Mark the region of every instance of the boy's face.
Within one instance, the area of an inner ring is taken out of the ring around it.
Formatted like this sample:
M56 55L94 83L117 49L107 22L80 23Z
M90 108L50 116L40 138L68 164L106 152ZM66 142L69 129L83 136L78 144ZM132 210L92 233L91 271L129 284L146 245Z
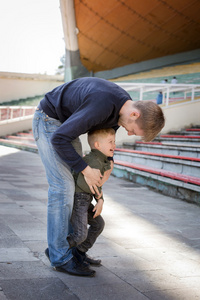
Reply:
M115 148L116 147L115 140L115 135L112 135L110 134L106 137L99 137L98 141L95 144L96 149L97 149L102 152L102 153L108 157L108 156L113 157Z

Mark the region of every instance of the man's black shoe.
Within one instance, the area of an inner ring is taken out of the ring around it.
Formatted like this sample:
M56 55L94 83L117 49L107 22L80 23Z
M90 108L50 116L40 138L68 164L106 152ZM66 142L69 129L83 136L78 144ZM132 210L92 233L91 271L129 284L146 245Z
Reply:
M101 260L97 259L94 259L90 257L85 253L84 252L80 252L75 246L73 249L72 247L72 252L73 254L80 263L87 263L91 265L97 266L101 266Z
M65 272L71 274L71 275L82 276L87 276L91 277L95 276L96 271L88 269L89 264L84 262L79 262L74 256L72 259L65 264L59 267L54 267L54 269L61 272ZM45 254L49 260L50 262L49 254L49 250L47 247L45 250Z
M82 267L89 267L90 264L88 264L90 263L82 260L79 261L78 259L79 263L83 264L82 265ZM45 250L45 254L49 261L52 262L50 261L49 252L49 248L46 248Z
M69 273L67 274L78 276L83 276L94 277L96 272L93 270L88 269L90 268L82 267L82 266L76 259L75 257L72 257L67 263L61 266L57 267L55 267L55 270L62 272Z
M49 249L47 247L45 250L45 254L49 261L50 261L49 253Z

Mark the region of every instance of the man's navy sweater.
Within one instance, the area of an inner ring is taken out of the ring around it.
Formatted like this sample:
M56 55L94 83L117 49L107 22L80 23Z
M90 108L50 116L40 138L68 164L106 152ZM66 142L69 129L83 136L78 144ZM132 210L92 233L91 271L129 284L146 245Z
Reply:
M57 87L53 90L45 95L44 99L41 100L40 105L44 112L51 117L59 120L62 124L54 133L51 141L56 151L63 160L78 173L87 167L87 165L74 149L71 143L74 139L87 132L93 130L105 128L113 128L117 131L118 127L119 112L126 101L131 99L130 95L127 92L117 85L104 79L87 77L74 80Z

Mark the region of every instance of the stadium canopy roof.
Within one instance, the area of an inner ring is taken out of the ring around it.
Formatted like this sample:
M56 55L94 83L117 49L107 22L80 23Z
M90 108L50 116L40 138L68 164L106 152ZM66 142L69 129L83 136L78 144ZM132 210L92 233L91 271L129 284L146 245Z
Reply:
M67 7L72 1L75 17L74 24L80 58L82 65L89 71L96 72L108 70L136 63L192 50L200 49L200 0L138 0L140 1L127 0L60 0L63 20L63 25L66 42L70 51L74 50L67 40L69 37L70 26L65 24L69 21L70 15Z

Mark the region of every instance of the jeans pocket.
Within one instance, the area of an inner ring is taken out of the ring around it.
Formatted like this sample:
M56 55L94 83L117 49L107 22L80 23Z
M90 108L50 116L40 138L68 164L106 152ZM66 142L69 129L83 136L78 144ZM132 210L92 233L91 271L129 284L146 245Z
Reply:
M56 131L61 125L61 122L58 120L48 117L46 117L45 120L45 130L47 133L51 133Z
M33 118L32 127L33 131L33 135L36 142L39 138L39 128L38 130L39 124L39 117L34 116L36 117Z

